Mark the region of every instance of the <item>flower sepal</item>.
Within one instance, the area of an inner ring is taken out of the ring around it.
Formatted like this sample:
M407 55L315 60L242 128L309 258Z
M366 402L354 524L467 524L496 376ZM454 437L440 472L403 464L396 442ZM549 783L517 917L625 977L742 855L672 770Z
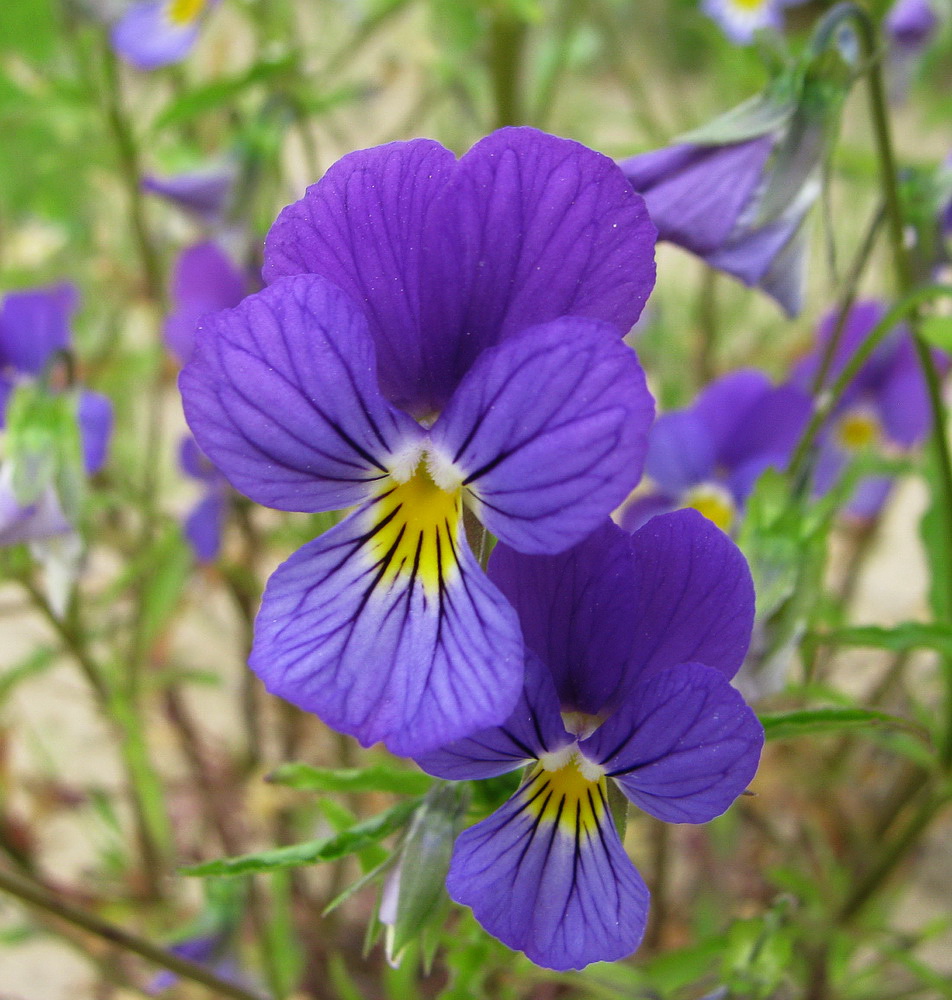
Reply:
M440 929L449 910L449 900L444 887L455 840L462 828L469 796L467 785L439 782L432 787L413 816L382 889L377 919L385 926L385 948L388 964L399 967L408 946L419 940L424 967L428 973L435 955Z

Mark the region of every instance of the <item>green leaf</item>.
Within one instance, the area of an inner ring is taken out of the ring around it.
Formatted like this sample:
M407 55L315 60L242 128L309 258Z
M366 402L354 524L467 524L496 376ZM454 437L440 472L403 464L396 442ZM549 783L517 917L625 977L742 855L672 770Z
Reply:
M873 626L851 626L824 632L811 633L809 639L818 645L880 648L894 652L904 652L919 648L932 649L952 657L952 626L940 623L925 623L908 622L888 628Z
M170 103L155 121L153 128L157 131L187 122L203 114L228 105L243 92L259 84L272 83L278 78L294 70L294 55L286 55L279 59L261 60L244 73L224 79L218 79L187 92Z
M759 717L768 740L792 738L817 733L835 733L858 727L873 727L888 726L908 730L918 730L916 726L908 720L879 711L861 708L835 708L802 709L789 712L761 714Z
M40 647L16 664L0 673L0 705L2 705L20 683L49 669L56 661L56 651L48 647Z
M319 792L384 792L413 795L424 794L431 786L433 778L420 772L408 771L389 764L375 765L360 769L340 769L318 768L302 763L291 762L280 766L267 777L268 781L301 790Z
M143 631L148 641L152 642L164 629L178 607L180 599L191 572L193 558L177 525L170 525L165 533L151 549L151 564L143 594Z
M404 826L420 804L419 798L400 803L392 808L337 835L299 844L208 862L182 869L182 873L191 876L232 876L259 873L335 860L357 852L375 843Z

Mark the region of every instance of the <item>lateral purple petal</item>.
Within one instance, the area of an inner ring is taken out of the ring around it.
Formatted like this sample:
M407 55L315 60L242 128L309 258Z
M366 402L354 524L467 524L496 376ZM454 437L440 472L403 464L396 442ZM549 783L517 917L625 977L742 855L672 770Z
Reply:
M462 473L474 512L496 536L526 554L562 551L592 531L628 494L640 477L654 405L635 354L608 324L569 316L526 331L480 356L431 431L431 437Z
M9 293L4 297L0 313L0 369L9 365L21 372L33 375L40 374L53 353L69 348L71 339L70 319L78 304L78 292L73 284L63 284L49 287Z
M634 636L631 600L634 589L634 573L628 534L607 519L591 535L566 552L553 556L525 556L500 543L494 548L487 573L517 611L527 647L538 655L551 673L563 708L597 715L618 686L625 671Z
M469 738L459 740L416 759L416 763L425 771L438 777L455 780L483 779L500 775L521 767L544 754L556 751L574 742L574 737L566 732L561 722L560 707L551 674L531 649L526 649L526 673L521 694L512 713L502 726L486 729Z
M302 275L283 280L246 299L236 308L208 316L200 329L195 355L179 378L186 418L200 447L236 488L257 502L280 509L310 512L343 508L366 497L372 484L386 474L385 458L401 445L423 433L411 419L387 404L378 390L374 347L363 316L344 293L321 277Z
M270 284L285 275L319 273L340 287L364 310L377 351L382 390L393 403L420 414L444 402L448 392L443 371L432 369L430 357L440 344L455 337L455 330L432 330L427 338L421 337L421 302L433 266L431 240L427 222L435 200L457 166L452 153L434 141L417 139L350 153L333 165L302 199L281 211L266 240L263 276Z
M374 541L389 519L376 517L377 501L370 501L340 524L297 551L269 579L256 623L254 646L249 663L270 691L321 717L331 727L355 736L364 746L382 740L394 754L416 756L504 721L518 698L523 678L523 646L515 614L479 567L461 536L446 542L438 586L428 585L418 559L408 564L398 551L400 540L380 554Z
M78 408L78 420L82 444L85 470L90 475L99 471L106 462L113 423L113 405L109 398L101 394L89 391L81 391Z
M199 319L206 314L238 305L246 293L246 279L219 246L210 241L191 246L183 251L177 261L173 272L171 294L175 309L166 319L164 332L166 345L183 365L189 361L194 350L195 334Z
M756 716L722 672L695 662L670 668L643 679L617 711L594 734L580 744L581 753L605 767L609 776L617 781L627 797L645 811L666 822L704 823L723 813L750 782L756 772L764 740L763 729Z
M631 536L635 573L634 595L630 602L629 618L636 628L628 684L640 677L648 677L665 668L692 661L702 662L722 672L728 679L737 672L748 647L753 624L754 594L749 568L738 547L721 531L695 510L682 510L653 518Z
M442 297L427 329L447 328L460 331L454 347L457 377L463 374L480 351L528 327L568 315L604 320L625 335L637 320L655 282L654 247L656 232L643 202L610 159L575 142L527 128L504 128L479 141L462 159L434 214L439 233L431 288Z
M169 16L170 3L166 0L147 0L132 5L112 29L111 38L112 47L121 57L140 70L149 71L180 61L187 55L198 35L199 26L196 20L180 23L174 22Z
M580 826L577 811L573 817L561 812L555 822L544 816L546 784L530 779L509 801L484 821L463 832L456 843L447 880L447 890L454 900L469 907L485 929L508 946L524 952L535 964L558 970L579 969L595 961L614 961L636 950L645 929L649 895L646 886L623 849L604 800L598 801L598 821L594 828Z

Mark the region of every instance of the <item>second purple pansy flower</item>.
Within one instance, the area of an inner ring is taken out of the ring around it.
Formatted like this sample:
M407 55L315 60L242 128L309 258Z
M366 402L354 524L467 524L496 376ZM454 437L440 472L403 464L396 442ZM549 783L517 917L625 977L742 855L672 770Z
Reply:
M623 849L608 800L611 782L639 808L666 822L703 823L724 812L755 774L763 741L762 725L729 682L742 662L750 637L754 606L752 581L742 554L722 532L691 510L656 517L631 536L609 521L565 554L543 557L524 556L501 544L490 557L489 576L517 608L527 644L526 682L519 704L505 723L417 759L430 774L451 779L485 779L528 766L523 782L508 803L458 837L447 878L449 895L470 907L484 928L540 965L564 970L624 957L638 946L646 924L649 891Z
M265 290L203 321L195 357L180 376L186 415L200 447L239 490L266 506L306 512L356 507L345 520L292 555L270 578L259 614L251 665L271 690L368 744L382 739L394 753L418 754L504 720L518 697L523 678L523 643L515 611L480 568L465 539L464 508L514 550L529 553L557 553L580 541L624 498L640 477L654 405L636 357L622 342L653 287L655 231L640 200L612 161L576 143L519 127L495 132L461 158L428 139L397 143L349 154L276 221L266 243Z

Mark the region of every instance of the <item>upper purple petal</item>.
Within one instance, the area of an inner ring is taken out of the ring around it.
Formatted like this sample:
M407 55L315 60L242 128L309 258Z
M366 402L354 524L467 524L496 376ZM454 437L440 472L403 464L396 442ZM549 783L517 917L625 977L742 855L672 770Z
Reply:
M458 467L475 513L495 535L522 552L555 552L566 548L593 530L628 494L640 477L654 405L636 356L607 324L568 316L525 331L479 357L430 433L433 441Z
M741 142L719 146L679 145L633 157L620 163L621 168L632 185L645 199L649 215L658 229L658 238L676 243L697 254L704 255L717 250L726 242L741 214L751 201L762 179L765 164L774 144L774 136L767 134Z
M428 332L446 328L456 331L452 350L446 356L458 380L480 351L530 326L568 315L603 320L624 334L636 323L655 281L654 248L656 233L641 198L635 194L614 162L578 143L526 128L504 128L481 140L462 158L434 213L437 257L430 261L434 311L428 317Z
M688 662L700 662L717 669L730 679L738 670L749 645L754 615L754 594L750 571L738 547L721 531L695 510L683 510L653 518L631 536L635 583L628 614L634 633L628 684L640 676L649 676L664 668Z
M389 406L378 391L374 348L363 315L343 292L318 276L302 275L282 280L245 300L236 308L208 316L200 328L195 355L179 376L186 417L200 447L236 488L258 502L281 509L307 511L339 509L364 499L371 484L387 474L386 457L408 440L423 433L410 418Z
M574 742L574 737L566 732L561 720L560 705L551 673L534 652L529 648L526 652L526 670L521 695L508 719L500 726L483 730L468 738L456 741L426 755L415 758L417 763L424 771L439 777L455 780L482 779L507 773L547 753L554 752Z
M431 371L430 357L437 354L438 345L454 340L454 329L421 331L421 307L431 281L434 254L432 228L428 223L435 202L457 167L453 153L431 140L418 139L352 152L335 163L302 199L283 210L267 235L263 276L269 284L282 276L304 273L319 273L342 288L364 311L376 348L382 388L392 403L421 414L432 409L448 395L441 370Z
M167 318L164 331L166 344L183 365L189 361L194 350L195 333L199 319L207 313L237 306L247 291L245 278L220 247L212 242L204 242L185 249L178 258L173 272L171 294L174 309Z
M318 272L338 284L365 308L378 351L383 391L391 401L419 416L439 411L480 352L526 327L569 314L604 320L624 334L637 318L654 282L653 229L643 205L610 160L578 144L526 128L504 129L481 141L457 163L450 152L432 141L416 140L353 153L339 161L299 202L284 210L267 238L265 280L300 272Z
M608 519L588 537L568 551L555 556L526 556L514 551L503 543L497 544L489 561L488 574L517 611L527 647L539 656L553 676L560 702L566 709L597 714L621 682L637 631L637 620L632 617L631 603L635 585L629 536Z
M0 369L8 365L21 372L33 375L40 374L52 354L69 348L71 339L70 319L78 304L78 293L74 285L65 284L7 294L0 309Z
M630 800L659 819L669 822L705 823L724 812L749 783L756 771L764 740L763 726L722 672L694 662L663 670L639 682L616 712L579 747L583 754L604 767Z

